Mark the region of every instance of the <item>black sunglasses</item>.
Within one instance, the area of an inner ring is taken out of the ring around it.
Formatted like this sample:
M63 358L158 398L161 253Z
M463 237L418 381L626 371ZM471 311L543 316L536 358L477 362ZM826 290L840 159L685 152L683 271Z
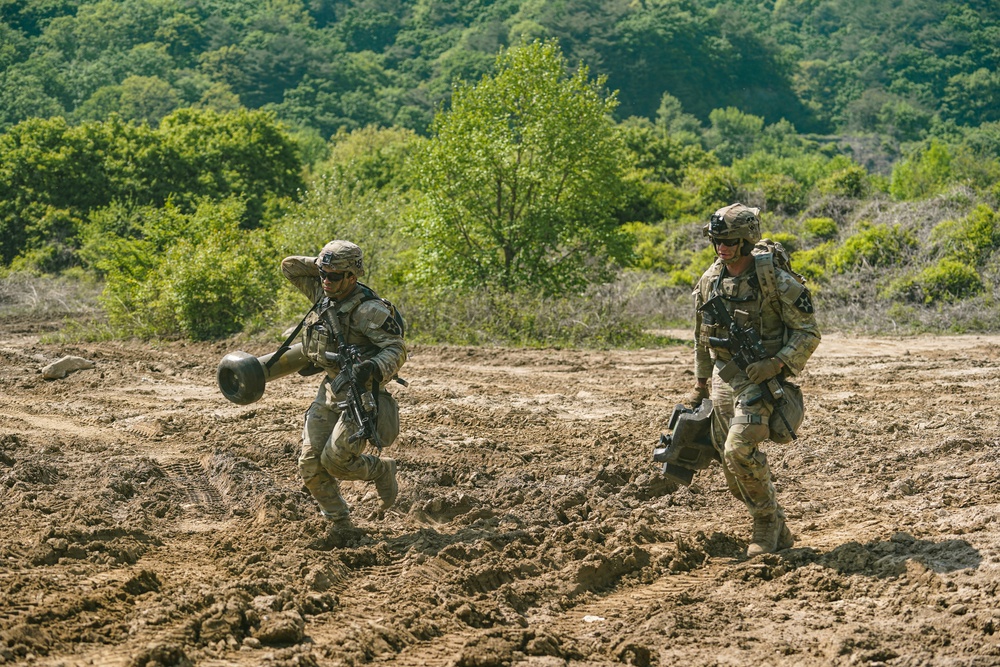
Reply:
M320 269L320 276L322 280L333 282L338 282L344 278L346 272L326 272Z
M734 246L739 245L742 239L738 238L730 239L725 239L717 238L712 240L715 245L721 245L730 247Z

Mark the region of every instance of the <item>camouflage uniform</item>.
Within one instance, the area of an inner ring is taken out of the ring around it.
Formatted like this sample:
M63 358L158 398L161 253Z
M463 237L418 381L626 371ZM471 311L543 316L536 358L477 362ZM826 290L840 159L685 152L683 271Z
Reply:
M384 505L391 505L396 493L395 461L361 453L367 440L349 441L349 436L358 428L348 414L339 410L336 404L347 399L347 387L334 388L341 366L325 354L337 355L339 347L329 318L335 318L347 344L359 347L365 360L370 359L379 369L375 377L379 379L377 430L384 446L391 444L399 433L398 407L395 400L383 387L394 378L407 357L401 329L390 307L365 285L358 283L350 294L336 302L325 295L320 278L320 267L342 270L345 266L342 260L345 253L357 259L349 270L359 277L364 275L360 249L346 241L334 241L327 245L319 257L290 256L281 261L282 272L296 288L318 306L306 318L303 330L303 349L313 364L327 372L313 402L306 413L301 454L298 461L301 477L326 517L338 522L348 520L349 508L340 492L338 480L373 480Z
M785 365L778 377L784 379L799 374L821 340L809 293L795 277L775 266L776 295L766 294L755 263L737 276L730 275L722 261L718 258L699 280L693 293L696 310L695 337L695 372L697 378L712 378L712 398L714 406L712 439L722 458L724 472L730 491L745 503L755 520L755 535L758 520L780 519L780 530L786 531L783 512L778 504L766 456L758 447L759 443L773 436L769 428L773 407L760 399L761 389L741 370L726 383L719 376L719 372L733 358L728 349L710 347L709 337L726 338L728 334L722 327L705 321L699 308L717 294L722 296L732 318L741 326L751 325L760 337L768 353ZM756 219L756 211L737 204L720 210L717 215L733 217L734 212L751 211ZM760 239L758 219L756 226L746 237L751 246ZM800 400L801 394L796 386L788 383L788 392ZM733 226L723 223L717 232L733 231ZM784 536L790 543L791 535Z

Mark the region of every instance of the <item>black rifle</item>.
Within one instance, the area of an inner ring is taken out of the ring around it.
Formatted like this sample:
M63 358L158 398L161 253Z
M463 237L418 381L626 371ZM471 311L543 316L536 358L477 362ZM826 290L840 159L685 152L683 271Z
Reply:
M347 345L335 313L330 308L323 313L322 318L336 336L339 354L324 353L327 360L339 364L341 371L331 384L333 391L346 387L348 391L347 400L337 404L338 409L347 413L359 430L348 437L350 443L367 438L380 452L383 444L376 428L377 414L377 403L372 391L368 391L359 386L357 379L357 368L364 361L357 346ZM375 395L379 389L374 379Z
M721 325L728 331L728 338L709 337L709 346L728 350L732 356L732 362L724 367L719 374L722 380L728 382L736 373L736 368L745 372L748 366L758 361L769 359L771 355L767 352L759 336L751 326L740 327L729 314L721 296L717 295L698 308L711 318L709 323ZM762 397L770 404L781 419L793 439L797 437L782 410L786 402L783 388L778 378L772 378L759 385ZM734 369L731 364L736 364Z

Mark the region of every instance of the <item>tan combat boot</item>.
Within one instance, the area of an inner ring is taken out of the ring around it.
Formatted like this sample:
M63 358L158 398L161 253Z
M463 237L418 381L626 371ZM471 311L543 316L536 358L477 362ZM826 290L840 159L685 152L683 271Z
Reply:
M396 473L397 465L395 460L390 458L381 459L382 472L374 478L375 487L381 501L384 509L390 508L394 503L398 494L398 486L396 478Z
M754 523L753 538L747 550L747 556L752 557L766 553L772 553L780 549L788 548L793 544L794 540L790 532L785 525L784 519L777 513L767 516L754 517Z

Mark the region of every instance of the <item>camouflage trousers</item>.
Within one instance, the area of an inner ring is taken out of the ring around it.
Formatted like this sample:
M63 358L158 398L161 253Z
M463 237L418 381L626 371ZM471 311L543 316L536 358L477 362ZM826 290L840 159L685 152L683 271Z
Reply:
M712 397L714 407L712 419L712 442L721 455L723 471L731 494L744 502L753 517L766 517L782 511L778 504L766 455L759 449L759 444L769 437L769 424L772 408L759 398L761 390L741 373L733 380L734 386L721 380L716 373L713 378Z
M360 439L352 443L349 438L358 428L348 413L340 411L336 406L345 396L335 396L325 380L306 413L302 439L302 448L298 461L299 472L303 482L326 516L332 519L346 518L350 510L340 491L339 480L373 480L383 474L386 466L378 456L362 453L368 440ZM379 395L376 427L384 446L390 445L399 434L398 404L391 395L383 391Z

